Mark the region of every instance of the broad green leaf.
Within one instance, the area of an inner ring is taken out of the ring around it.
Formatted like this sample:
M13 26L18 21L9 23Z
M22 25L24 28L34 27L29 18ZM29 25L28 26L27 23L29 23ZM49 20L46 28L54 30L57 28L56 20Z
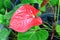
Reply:
M7 10L8 9L11 7L11 1L9 0L4 0L3 4L4 2L4 6Z
M10 30L6 29L7 28L3 28L1 29L0 30L0 40L7 40L8 37L10 33Z
M30 31L33 30L39 30L41 28L38 26L33 26L30 30Z
M48 37L48 32L45 30L33 30L35 31L30 31L23 33L18 33L18 37L17 40L46 40Z
M60 36L60 25L56 25L56 31Z

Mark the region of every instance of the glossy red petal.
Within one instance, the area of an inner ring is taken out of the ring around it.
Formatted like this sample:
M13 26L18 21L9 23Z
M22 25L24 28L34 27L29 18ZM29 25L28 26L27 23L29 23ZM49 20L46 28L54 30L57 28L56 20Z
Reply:
M28 13L33 13L35 15L40 11L38 10L32 6L30 5L26 4L24 5L27 10Z
M31 23L33 24L33 26L37 25L41 25L42 23L42 19L39 17L35 18L34 18Z
M42 23L42 22L41 18L36 18L34 17L37 13L38 12L37 9L36 9L33 7L27 4L26 4L22 6L18 9L17 10L12 17L10 21L10 23L9 28L10 28L18 32L25 32L31 28L32 27L36 25L41 25Z
M27 31L32 27L37 25L41 25L42 23L42 22L41 18L29 18L31 19L21 20L17 19L13 19L9 22L11 22L10 27L11 28L16 31L19 32L26 32ZM21 22L18 22L19 21Z
M22 20L16 19L12 19L10 22L10 28L18 32L23 32L27 31L30 27L30 25L29 25L33 19L34 18L29 18L31 19Z

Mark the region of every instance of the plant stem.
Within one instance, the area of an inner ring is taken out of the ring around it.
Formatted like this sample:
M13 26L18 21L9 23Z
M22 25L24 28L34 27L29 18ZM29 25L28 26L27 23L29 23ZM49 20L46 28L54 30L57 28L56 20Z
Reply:
M53 40L54 35L56 30L56 8L55 6L55 11L52 5L51 5L49 1L50 8L51 6L52 10L53 14L54 12L54 22L52 32L51 40Z
M56 30L56 5L55 8L55 13L53 9L54 17L54 22L52 32L51 40L53 40L54 35Z
M45 28L40 28L43 29L51 31L53 29Z

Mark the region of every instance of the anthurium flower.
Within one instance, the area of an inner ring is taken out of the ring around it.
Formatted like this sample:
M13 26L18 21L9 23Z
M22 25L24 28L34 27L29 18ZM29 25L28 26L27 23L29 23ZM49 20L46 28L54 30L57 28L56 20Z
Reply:
M40 11L36 9L32 6L28 4L26 4L17 9L15 13L13 15L10 21L10 23L9 28L10 28L18 32L26 32L27 31L32 27L36 25L41 25L42 23L42 21L40 17L36 17L35 18L36 14Z

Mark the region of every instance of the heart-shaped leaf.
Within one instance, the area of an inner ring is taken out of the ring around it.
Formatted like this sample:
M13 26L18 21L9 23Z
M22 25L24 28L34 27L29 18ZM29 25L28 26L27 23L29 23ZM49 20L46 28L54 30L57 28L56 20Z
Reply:
M48 36L48 32L45 30L32 30L34 31L30 31L23 33L18 33L18 37L17 40L47 40Z

